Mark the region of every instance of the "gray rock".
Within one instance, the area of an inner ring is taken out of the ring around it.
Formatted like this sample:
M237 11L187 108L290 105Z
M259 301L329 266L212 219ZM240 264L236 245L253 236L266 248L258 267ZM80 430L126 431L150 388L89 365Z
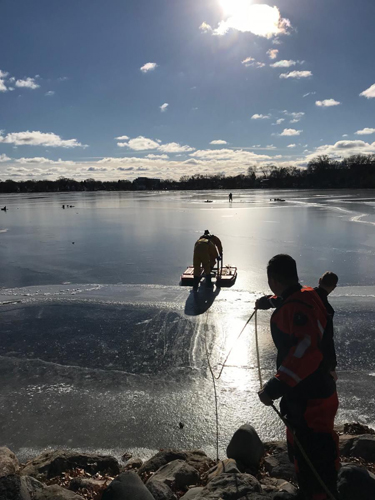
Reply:
M289 461L288 452L282 452L274 455L268 456L264 458L264 462L265 468L268 473L272 477L280 478L286 480L295 480L295 472L294 465Z
M103 493L102 500L155 500L150 492L143 483L139 476L134 472L129 471L121 474L113 480Z
M119 465L117 460L110 456L94 455L61 450L56 450L51 452L45 452L27 463L20 473L23 475L27 475L39 478L50 478L58 476L64 472L78 467L83 469L87 472L91 474L107 472L115 477L119 472Z
M9 475L18 473L19 465L18 460L15 455L11 450L6 447L0 447L0 477Z
M338 477L338 489L340 497L340 500L353 500L357 499L364 500L375 500L375 475L367 471L366 469L355 466L348 466L341 467Z
M37 493L45 488L44 485L32 477L15 475L9 475L0 477L0 500L29 500L34 499Z
M266 493L272 493L281 491L290 493L291 494L296 494L298 489L289 482L282 479L264 476L261 481L262 490Z
M171 489L168 485L162 482L158 481L154 481L150 480L146 485L148 489L152 495L155 500L177 500L177 498Z
M212 461L204 452L199 450L187 451L168 450L164 450L159 452L153 457L144 463L138 472L141 475L145 473L154 472L166 464L175 460L185 460L190 465L198 469L203 469L207 470L211 467Z
M179 499L182 500L198 500L200 497L200 493L202 492L204 488L202 487L195 487L190 489Z
M151 477L147 483L151 481L153 482L156 481L162 482L168 485L174 483L177 489L184 489L189 486L197 484L199 480L199 476L198 471L183 460L176 460L163 466Z
M260 460L264 454L264 446L254 428L250 424L245 424L238 429L234 434L227 448L227 457L237 460L249 467L258 467Z
M214 467L212 467L207 473L207 477L208 481L210 481L215 477L220 475L224 473L239 473L241 472L238 467L236 461L233 459L227 459L219 461Z
M73 492L61 487L57 485L51 485L44 488L35 493L35 496L32 496L33 500L82 500L82 497L79 495L77 495Z
M349 456L362 458L369 462L375 462L375 435L364 435L356 438L352 444L350 451L350 455Z
M262 489L260 484L255 477L248 474L222 474L208 483L197 498L199 499L220 500L218 499L227 500L236 500L241 499L242 496L252 500L256 498L250 494L261 493ZM264 495L258 495L258 497L264 499Z
M286 452L288 448L287 446L287 442L285 441L269 441L263 443L264 445L265 452L267 452L273 454L284 452Z

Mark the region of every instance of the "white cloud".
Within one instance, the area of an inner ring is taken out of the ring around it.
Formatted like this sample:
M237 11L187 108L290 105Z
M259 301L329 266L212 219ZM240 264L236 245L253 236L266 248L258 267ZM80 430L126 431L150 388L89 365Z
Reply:
M315 90L314 92L310 92L303 95L303 99L304 98L310 95L315 95L316 94Z
M0 162L7 162L11 160L11 158L10 158L6 155L5 154L1 154L0 157Z
M0 78L0 92L6 92L8 90L5 84L3 79Z
M280 136L298 136L303 132L302 130L290 129L284 129Z
M129 137L125 135L121 136L115 138L116 140L125 141L129 139Z
M354 133L357 135L367 135L374 134L375 132L375 128L365 128L361 130L359 130L356 132Z
M206 22L202 22L202 23L199 27L200 30L205 33L210 32L212 31L212 27L208 24Z
M266 66L266 64L264 63L255 61L255 59L251 57L247 57L249 58L244 59L241 63L245 65L245 67L251 67L262 68Z
M373 85L358 95L363 96L369 99L371 98L375 98L375 84L373 84Z
M152 159L167 159L170 157L166 154L159 154L161 155L153 154L149 154L145 156L145 158Z
M227 143L227 141L223 140L214 140L210 142L210 144L215 145L226 145Z
M318 155L328 155L337 158L344 158L352 155L361 154L375 154L375 141L371 144L365 142L361 140L341 140L332 145L323 145L316 148L314 152L307 156L305 160L307 162L314 158Z
M294 148L298 145L294 144L290 144L286 147L289 148Z
M348 137L348 134L343 134L342 137Z
M278 49L270 49L267 51L267 55L268 55L271 60L272 58L272 60L277 58L279 51Z
M259 114L255 114L253 115L252 115L251 119L253 120L264 119L268 119L271 117L268 115Z
M312 72L310 71L292 71L292 72L280 74L279 78L284 79L294 78L298 79L310 77L312 76Z
M281 60L269 65L274 68L287 68L293 66L295 66L298 62L299 61L289 60Z
M13 144L17 146L22 145L30 145L37 146L56 147L70 148L79 147L88 147L80 143L75 139L65 140L61 139L61 137L53 133L45 133L38 131L26 131L22 132L9 133L4 137L0 135L0 142L9 144Z
M190 157L201 159L199 160L214 161L242 163L246 163L253 162L257 160L269 160L272 158L267 155L258 155L258 154L240 149L236 150L228 149L217 149L215 150L212 149L208 150L199 150L189 155L192 156Z
M158 67L157 63L153 62L150 62L145 64L139 69L144 73L148 73L146 72L152 71L156 69L156 67Z
M128 147L133 150L138 151L157 149L160 145L155 141L151 139L146 138L142 136L138 136L137 138L131 139L126 143L118 143L119 148L120 147Z
M22 79L16 80L15 85L16 87L21 88L25 88L36 89L40 87L35 81L35 78L27 77L26 79Z
M327 100L320 101L316 101L316 106L321 107L331 107L336 106L341 104L340 102L333 99L325 99Z
M290 123L296 123L300 121L303 117L306 114L303 112L290 112L286 110L284 110L283 113L288 116L292 118L292 120L290 120Z
M281 119L276 120L276 124L278 125L282 124L285 120L284 118L279 118Z
M161 112L166 112L167 109L169 105L168 103L165 103L161 105L160 108Z
M55 91L49 91L45 93L45 96L53 96L55 93Z
M269 38L277 35L288 34L291 27L290 21L281 17L280 12L278 8L263 4L252 4L252 0L243 0L236 3L232 1L229 7L232 12L229 18L220 22L218 26L214 31L213 34L221 36L226 34L231 28L240 32L250 32L258 36Z
M8 76L9 74L8 72L0 70L0 78L4 78Z
M186 145L180 145L179 143L171 142L173 143L169 143L162 145L158 146L158 150L163 152L166 153L177 153L194 151L194 149L196 149Z

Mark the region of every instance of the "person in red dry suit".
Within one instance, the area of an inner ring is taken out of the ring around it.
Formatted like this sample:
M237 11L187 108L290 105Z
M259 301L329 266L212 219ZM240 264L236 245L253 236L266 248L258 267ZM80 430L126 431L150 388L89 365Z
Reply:
M259 394L260 401L266 405L271 405L274 400L281 398L280 409L322 480L333 496L337 498L337 473L339 466L338 438L334 430L334 421L338 406L338 400L335 381L330 372L329 365L325 364L322 346L327 320L327 311L317 292L313 288L300 286L295 261L288 255L279 254L270 260L267 267L268 283L275 296L282 298L271 317L271 332L277 351L277 372L266 384ZM292 433L287 429L289 458L294 462L299 486L297 498L311 500L325 500L330 498L313 473L293 439ZM292 498L289 494L277 493L274 499Z

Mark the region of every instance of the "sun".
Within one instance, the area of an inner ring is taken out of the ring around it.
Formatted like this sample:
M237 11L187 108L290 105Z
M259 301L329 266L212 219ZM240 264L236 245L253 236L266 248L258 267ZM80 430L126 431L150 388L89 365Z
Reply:
M221 6L225 14L235 16L240 16L243 14L245 14L249 7L251 3L251 0L219 0Z

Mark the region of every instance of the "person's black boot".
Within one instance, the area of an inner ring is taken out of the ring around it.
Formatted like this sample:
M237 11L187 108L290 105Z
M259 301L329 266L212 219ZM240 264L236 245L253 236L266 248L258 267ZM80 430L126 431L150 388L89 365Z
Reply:
M211 275L206 275L206 287L209 288L213 288L213 284L211 280Z
M196 292L198 291L198 287L200 279L200 277L198 277L194 276L193 285L193 291Z

